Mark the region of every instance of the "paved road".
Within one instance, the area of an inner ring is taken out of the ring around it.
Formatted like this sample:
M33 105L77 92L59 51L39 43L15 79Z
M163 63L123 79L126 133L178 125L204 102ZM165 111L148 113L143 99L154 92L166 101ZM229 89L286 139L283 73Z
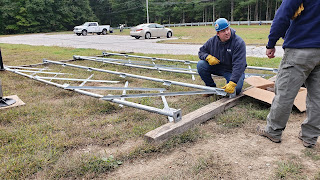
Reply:
M162 40L166 40L166 38L154 39L136 39L129 36L107 35L97 35L77 36L74 34L31 34L27 35L20 35L14 36L0 37L0 43L19 44L37 45L52 46L71 47L76 48L89 48L101 50L105 51L126 52L142 53L153 54L184 54L197 55L199 49L202 45L178 44L172 44L156 43L157 41ZM247 46L247 56L258 57L266 57L265 52L265 47L259 46ZM276 57L283 57L283 49L280 47L276 47Z

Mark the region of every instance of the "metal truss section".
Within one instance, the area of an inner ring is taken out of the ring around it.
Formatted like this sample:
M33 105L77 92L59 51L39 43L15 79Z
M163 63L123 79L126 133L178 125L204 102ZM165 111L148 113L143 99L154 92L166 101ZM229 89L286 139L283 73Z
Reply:
M199 75L196 69L191 69L191 65L188 65L188 68L180 68L172 66L164 65L158 65L153 62L152 63L154 64L148 63L144 63L140 61L125 60L119 59L107 58L93 57L83 56L79 56L75 55L76 56L73 56L74 60L86 60L99 62L111 64L116 65L126 66L130 67L146 69L160 71L158 72L164 71L176 73L181 73L188 74L192 75L192 80L196 80L195 79L194 75ZM277 69L273 68L266 68L262 67L248 66L247 69L263 70L267 71L271 71L275 73L277 73ZM259 74L245 73L245 77L255 76L259 76L263 77L270 76L267 74ZM110 54L122 55L124 54L111 53ZM216 75L212 75L213 77L217 77ZM139 57L143 57L141 56L136 56Z
M74 91L86 95L119 104L121 106L128 106L167 116L170 122L176 122L180 121L182 117L181 110L179 109L170 108L166 100L166 96L188 95L203 94L215 94L223 96L228 96L231 98L235 96L235 94L228 94L223 89L181 82L162 79L114 71L79 65L62 62L43 59L43 64L39 64L37 65L53 64L60 65L64 67L70 67L82 69L89 71L95 71L117 75L123 78L129 77L161 83L166 86L174 85L198 89L195 91L165 92L166 88L150 88L128 87L128 80L123 87L88 86L84 86L88 82L111 83L118 83L121 81L96 80L92 80L93 74L86 79L78 78L74 78L56 77L59 75L72 75L68 73L52 72L46 67L44 68L34 68L19 66L8 66L4 69L20 75L28 77L35 80L61 88ZM170 59L141 56L127 55L115 53L103 53L104 56L109 55L117 55L125 57L142 58L150 60L152 62L144 61L137 61L118 59L83 56L74 56L73 60L87 60L111 64L148 69L152 70L173 72L176 73L183 73L192 75L193 80L195 80L194 75L197 75L196 69L192 69L190 65L193 64L197 64L197 61L191 61ZM161 97L164 107L165 108L161 109L124 100L130 98L141 98L143 97ZM163 65L159 65L154 62L157 60L183 63L189 67L187 68L178 68L177 66ZM110 94L106 95L102 95L95 92L85 91L88 90L122 91L122 95L114 95ZM72 86L68 84L61 84L51 81L74 81L81 82L81 84L77 86ZM250 66L247 66L248 69L264 70L276 72L276 69ZM154 93L128 94L127 91L156 91L160 93ZM36 75L37 74L42 74L53 75L53 77L47 77Z
M140 109L155 113L156 113L170 117L169 120L172 119L176 122L180 121L182 117L181 110L179 109L167 108L161 109L144 105L119 99L111 99L106 101L111 101L111 102L123 105ZM42 78L38 76L35 76L24 73L24 71L23 70L13 69L6 67L6 69L5 70L24 76L44 83L55 86L60 88L67 89L89 96L104 100L106 99L101 99L105 96L103 95L75 88L65 88L70 86L67 84L61 84L49 81ZM82 84L88 80L89 81L88 79L81 79L84 80ZM162 89L160 88L160 90L164 90ZM66 79L68 78L63 78Z
M196 69L191 69L190 65L188 68L180 68L172 66L164 65L158 65L154 63L150 64L152 63L146 64L145 62L144 64L138 61L126 60L117 59L107 58L92 57L82 56L74 56L74 59L77 60L87 60L94 61L111 64L118 65L126 66L130 67L147 69L152 70L156 70L160 72L163 71L178 73L182 73L187 74L196 75L198 74Z
M122 56L127 58L128 57L138 58L149 59L155 61L153 60L167 61L176 62L180 62L186 64L196 64L199 62L197 61L180 60L174 59L157 58L152 57L142 56L129 55L125 54L116 53L102 52L103 56L113 55L116 56ZM278 69L274 68L259 67L251 66L247 66L247 69L263 70L267 71L271 71L275 73L279 72L278 71Z
M193 84L186 83L182 82L166 80L162 79L155 78L127 73L120 72L102 69L91 67L83 66L79 65L71 64L60 62L48 60L44 59L43 62L46 63L58 64L64 66L69 66L71 67L85 69L91 71L96 71L108 73L116 75L120 75L119 76L124 78L127 77L136 78L140 79L153 81L163 83L163 84L168 86L173 85L175 85L187 87L199 89L212 91L215 94L223 96L226 96L227 94L223 89L212 87L205 86Z
M192 84L180 82L161 79L143 76L126 73L107 70L84 66L66 63L62 62L52 61L44 59L43 62L48 63L60 65L64 67L71 67L83 69L90 71L95 71L108 73L118 75L123 78L129 77L152 81L159 82L166 86L175 85L193 88L200 89L203 91L195 91L173 92L166 93L162 92L166 89L159 88L161 89L139 88L129 88L127 82L124 88L115 88L93 87L87 87L83 86L79 87L71 86L61 86L66 89L70 89L76 91L84 91L80 89L90 89L121 90L123 91L122 95L114 95L104 96L100 97L100 99L109 101L145 110L168 116L169 121L172 122L172 121L176 122L180 121L182 116L181 113L181 109L177 110L169 107L165 98L165 96L185 95L204 94L217 94L223 96L228 95L223 89ZM154 97L155 97L161 96L164 105L164 109L160 109L143 105L130 102L123 99L128 98ZM159 93L133 94L125 94L129 90L143 90L147 91L154 90L161 92ZM234 94L229 94L230 98L234 96Z

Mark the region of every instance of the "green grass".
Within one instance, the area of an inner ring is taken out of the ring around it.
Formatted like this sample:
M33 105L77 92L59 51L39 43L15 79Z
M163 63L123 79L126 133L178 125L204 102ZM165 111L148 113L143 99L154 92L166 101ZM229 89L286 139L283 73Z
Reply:
M320 152L319 148L314 148L312 149L306 149L303 151L305 155L306 156L310 158L315 161L316 161L320 160L319 150Z
M247 114L244 113L244 111L240 111L236 109L229 109L224 113L220 114L217 118L217 124L221 125L225 127L230 128L240 127L245 124L248 120Z
M200 44L204 44L207 40L217 34L216 33L216 32L212 26L188 26L186 27L171 27L171 29L173 29L174 38L175 37L179 38L176 40L167 40L161 42L168 43L177 43ZM231 25L230 27L236 30L236 34L238 35L245 41L246 45L257 45L264 46L266 45L268 41L268 37L270 29L270 25L260 25L262 26L254 25L249 26L247 25ZM277 45L282 45L283 41L282 39L278 41Z
M112 158L106 153L101 154L93 152L87 153L80 150L90 146L101 148L117 148L127 141L133 141L143 138L144 134L166 123L168 117L128 107L121 108L116 104L100 100L45 84L7 71L0 71L4 96L17 94L26 105L0 111L0 179L20 179L33 178L48 179L77 177L81 179L86 177L93 178L100 174L111 171L127 160L148 156L153 154L166 152L183 144L193 143L205 136L203 132L196 128L188 131L158 146L149 144L139 145L129 152L122 154L117 154ZM100 55L102 51L90 49L79 49L55 47L0 44L4 63L11 66L41 63L43 58L54 60L63 60L72 59L72 55L80 55L89 56ZM192 81L190 75L144 70L109 65L86 61L78 61L72 63L153 77L203 85L199 77L196 77L196 81ZM119 80L123 83L128 79L130 87L163 87L158 84L130 78L124 79L114 75L96 72L90 72L72 68L58 67L54 65L48 65L49 71L65 72L72 73L71 77L87 78L94 73L94 79L102 79ZM166 97L171 108L182 109L182 113L186 114L214 101L213 97L203 99L200 95L186 96ZM225 123L231 127L241 127L247 122L247 118L263 118L265 112L259 113L261 109L251 102L250 109L258 112L254 114L245 114L244 110L237 120L235 111L228 111L220 118L235 120ZM262 58L248 58L248 65L259 65L269 67L277 67L280 60L276 59L272 61ZM132 99L133 102L146 104L155 107L163 107L161 98ZM168 55L156 54L148 56L197 61L199 57L188 55ZM188 88L180 87L172 85L165 88L169 91L191 90ZM225 80L221 79L216 81L219 87L225 85ZM198 168L205 168L206 164L199 163ZM74 86L80 83L67 82ZM247 107L244 103L243 110ZM97 85L92 83L87 85Z
M304 175L303 177L302 175L302 171L303 167L300 163L293 161L280 161L282 162L278 162L278 167L276 171L276 178L279 179L297 179L295 180L305 179Z
M122 163L121 161L117 160L112 156L106 157L100 156L102 155L97 156L92 154L86 154L82 155L73 155L71 159L67 158L65 162L58 162L55 167L55 171L51 173L54 175L54 179L58 179L72 177L74 178L79 177L86 176L86 178L93 178L97 177L98 174L106 172L110 172L120 166Z

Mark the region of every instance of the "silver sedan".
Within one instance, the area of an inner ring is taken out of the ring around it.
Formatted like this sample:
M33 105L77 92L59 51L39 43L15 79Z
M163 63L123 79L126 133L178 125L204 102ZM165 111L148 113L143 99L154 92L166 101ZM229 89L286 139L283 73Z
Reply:
M162 25L154 23L150 23L152 24L141 24L135 27L131 28L130 35L131 36L137 38L135 39L140 39L138 38L142 37L146 39L150 39L151 37L155 37L159 38L160 37L164 37L171 38L173 34L173 33L172 29L168 28L166 28Z

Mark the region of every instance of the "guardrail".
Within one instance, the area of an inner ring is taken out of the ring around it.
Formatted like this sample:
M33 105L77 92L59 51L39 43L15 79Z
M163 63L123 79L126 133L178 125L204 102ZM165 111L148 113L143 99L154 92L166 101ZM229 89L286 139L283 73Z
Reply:
M169 27L173 27L190 26L209 26L207 25L213 26L214 24L214 22L195 22L193 23L186 23L170 24L163 24L164 26ZM229 23L232 25L261 25L272 24L272 21L233 21Z

